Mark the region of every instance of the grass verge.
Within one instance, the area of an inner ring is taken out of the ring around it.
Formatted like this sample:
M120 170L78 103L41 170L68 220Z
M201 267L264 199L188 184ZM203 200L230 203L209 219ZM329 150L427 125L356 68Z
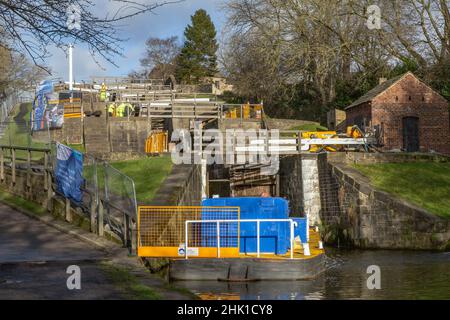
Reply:
M133 179L135 184L137 201L141 203L147 203L152 200L159 189L161 185L169 174L172 168L172 162L170 156L164 156L160 157L154 157L128 161L115 162L110 165L119 170L126 175Z
M446 218L450 218L450 162L445 163L429 162L422 162L418 163L394 163L363 165L354 165L355 168L370 179L371 183L377 188L392 194L421 207L438 216Z
M100 265L104 271L113 283L117 287L124 292L126 298L136 300L159 300L163 297L153 289L140 283L137 278L133 275L127 270L121 267L111 265L111 264L104 263Z
M14 208L21 208L25 210L38 216L42 216L46 214L46 209L44 208L40 205L36 203L22 198L14 195L10 193L6 190L2 188L0 188L0 202L4 203Z
M289 130L298 131L327 131L329 130L325 127L318 124L310 123L312 124L306 124L298 126L291 127Z

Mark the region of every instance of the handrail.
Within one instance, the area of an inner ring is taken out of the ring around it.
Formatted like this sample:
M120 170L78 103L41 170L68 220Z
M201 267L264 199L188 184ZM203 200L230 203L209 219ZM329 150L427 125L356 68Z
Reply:
M23 170L22 168L18 168L17 160L26 160L26 168L24 169L26 172L26 186L31 189L32 183L31 178L33 167L32 169L32 165L39 162L32 160L31 152L42 152L44 155L43 163L44 179L44 188L47 192L47 207L50 208L50 200L52 196L52 177L51 150L50 148L39 148L5 145L0 145L0 181L3 182L5 181L5 168L7 165L5 159L6 158L10 159L11 177L11 181L14 186L16 182L17 169ZM27 151L27 159L22 159L16 156L16 151ZM11 153L10 157L5 155L5 150L9 149Z
M5 149L11 149L24 151L43 152L49 152L52 150L49 148L45 148L27 147L20 146L6 145L0 145L0 148Z
M299 224L292 219L228 219L216 219L212 220L185 220L185 259L188 259L188 246L189 224L198 223L216 223L217 249L217 254L220 259L220 223L248 223L252 222L257 224L257 257L260 258L260 222L289 222L290 226L290 242L291 246L290 255L290 259L294 259L294 228Z

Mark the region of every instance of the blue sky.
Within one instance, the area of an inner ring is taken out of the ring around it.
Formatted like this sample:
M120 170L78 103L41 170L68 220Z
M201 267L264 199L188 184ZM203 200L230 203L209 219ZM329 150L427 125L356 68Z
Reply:
M210 15L215 25L218 32L218 38L220 38L221 29L225 22L225 16L221 7L223 0L186 0L181 3L168 5L157 9L154 13L148 13L134 18L126 22L121 28L121 37L130 39L122 44L124 57L117 56L115 61L119 68L112 65L105 61L100 62L101 67L98 66L83 46L77 46L74 50L74 73L75 81L88 80L90 76L101 76L105 75L118 76L126 76L130 71L139 69L139 60L142 56L144 52L146 39L150 37L168 37L174 35L178 36L182 41L184 28L190 23L190 16L197 10L201 8L205 9ZM59 49L55 48L49 48L52 56L47 59L47 64L52 68L52 77L62 78L67 81L68 79L68 62L65 53ZM118 5L108 0L103 0L105 6L104 13L108 10L111 11ZM153 0L147 0L148 3Z

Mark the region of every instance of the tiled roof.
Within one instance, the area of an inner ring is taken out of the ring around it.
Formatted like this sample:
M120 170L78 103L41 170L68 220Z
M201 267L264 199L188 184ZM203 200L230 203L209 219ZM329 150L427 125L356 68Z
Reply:
M361 97L355 101L349 106L345 108L346 110L364 103L372 101L374 98L388 89L397 82L401 79L408 74L410 74L410 72L404 74L388 80L381 84L377 86Z

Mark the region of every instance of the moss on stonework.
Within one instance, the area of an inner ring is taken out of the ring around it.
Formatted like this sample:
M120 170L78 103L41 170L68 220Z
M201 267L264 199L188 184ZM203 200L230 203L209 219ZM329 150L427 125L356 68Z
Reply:
M332 245L335 245L347 247L353 247L353 241L350 236L349 230L348 230L342 226L337 224L331 224L333 225L323 226L323 231L321 231L321 233L325 243Z
M11 193L7 190L2 187L0 190L0 201L14 208L20 208L25 210L37 216L41 216L46 214L46 209L39 204L32 201L27 200L21 197L15 195Z

